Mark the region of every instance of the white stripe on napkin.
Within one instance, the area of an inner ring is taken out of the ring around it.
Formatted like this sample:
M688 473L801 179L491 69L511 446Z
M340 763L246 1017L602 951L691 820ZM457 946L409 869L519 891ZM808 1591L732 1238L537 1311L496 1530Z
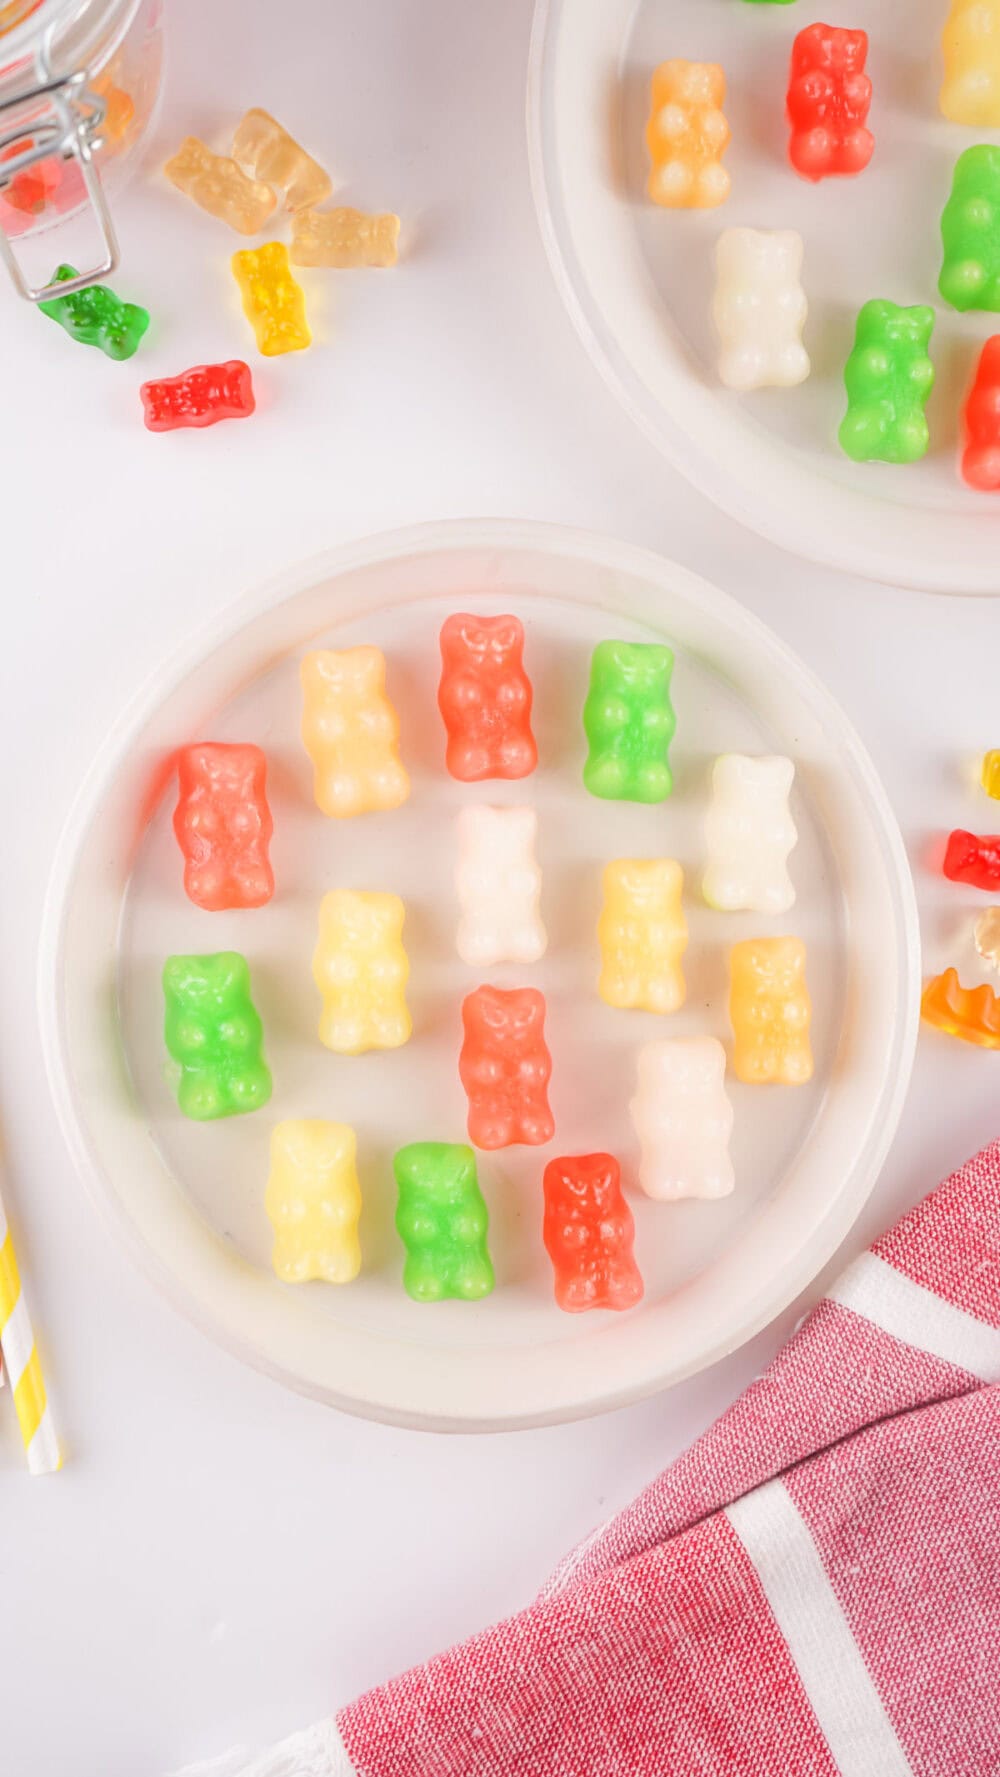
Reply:
M978 1320L917 1283L869 1251L852 1263L827 1294L830 1300L857 1313L903 1343L908 1344L989 1383L1000 1381L1000 1330Z
M781 1480L772 1481L726 1508L726 1514L757 1573L766 1598L839 1772L845 1777L911 1777L912 1772L831 1587L814 1540Z

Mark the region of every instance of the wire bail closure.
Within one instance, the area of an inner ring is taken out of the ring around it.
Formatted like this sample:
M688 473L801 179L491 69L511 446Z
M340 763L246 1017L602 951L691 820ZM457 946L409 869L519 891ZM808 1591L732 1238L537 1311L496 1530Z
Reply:
M26 279L12 242L0 224L0 250L19 294L32 303L72 294L115 270L119 262L118 241L101 178L93 156L102 143L101 130L107 111L106 99L87 87L87 72L81 71L64 78L41 84L0 103L0 154L23 140L31 144L7 160L0 160L0 192L23 170L54 155L79 162L85 189L96 220L102 255L100 262L74 278L33 287ZM42 117L10 127L12 115L46 99L51 111Z

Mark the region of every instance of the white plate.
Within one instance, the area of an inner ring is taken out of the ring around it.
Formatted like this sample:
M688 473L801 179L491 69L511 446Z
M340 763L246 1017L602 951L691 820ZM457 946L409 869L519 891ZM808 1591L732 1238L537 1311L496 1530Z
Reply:
M157 678L110 740L83 792L56 864L40 968L43 1023L54 1092L73 1151L153 1277L209 1334L289 1384L350 1409L409 1424L483 1428L561 1420L633 1399L698 1369L745 1340L809 1281L845 1233L873 1184L899 1114L915 1041L919 981L914 900L902 844L870 762L833 701L783 646L735 603L677 566L613 542L539 526L486 522L420 530L362 544L296 570L215 626L186 661ZM454 955L454 814L483 797L538 805L549 955L535 969L491 971L502 984L535 981L549 995L556 1143L480 1158L499 1287L483 1304L415 1305L403 1294L391 1171L392 1150L410 1139L464 1139L464 1100L457 1074L460 998L478 979ZM806 937L815 1010L816 1080L803 1090L733 1087L738 1190L728 1202L655 1206L631 1189L637 1155L627 1113L637 1044L662 1032L726 1034L726 953L736 937L787 928ZM305 647L365 642L384 646L413 781L412 799L399 812L336 824L317 813L300 738L298 662ZM254 739L269 753L277 896L267 909L208 915L186 902L171 824L170 752L181 742L207 737ZM165 1083L160 972L168 952L233 947L248 955L276 1090L267 1110L207 1126L186 1122ZM522 784L463 787L446 776L436 697L438 628L446 613L467 606L524 618L542 767ZM310 966L320 894L332 885L397 889L406 899L415 1039L399 1052L339 1059L320 1047ZM363 1190L363 1276L348 1288L281 1286L269 1271L270 1229L263 1207L271 1123L302 1114L337 1118L357 1127ZM696 893L710 761L720 749L788 751L797 763L796 909L782 922L710 913ZM581 711L592 643L607 636L668 639L676 649L676 793L659 809L597 802L583 792ZM647 1298L632 1314L568 1316L557 1311L540 1234L542 1166L551 1155L598 1147L618 1153L629 1184ZM669 1021L608 1010L594 991L601 860L634 852L677 855L688 873L688 1004Z
M802 555L876 578L938 591L1000 592L1000 500L965 488L957 474L960 412L982 341L999 327L996 316L951 311L937 296L941 251L939 220L959 152L976 140L1000 139L946 123L937 112L944 0L825 0L821 8L702 0L539 0L529 80L529 132L533 182L545 243L562 295L593 359L650 437L699 488L743 522ZM715 240L733 224L800 229L805 241L804 280L811 306L806 336L814 373L800 389L733 396L719 386L710 314ZM938 380L930 405L932 453L918 466L855 465L839 451L836 434L846 403L842 379L858 309L871 296L938 309L932 349ZM792 39L816 18L869 31L876 154L863 176L810 184L787 164L784 106ZM669 212L647 202L645 134L652 67L673 56L721 62L728 77L730 200L714 212Z

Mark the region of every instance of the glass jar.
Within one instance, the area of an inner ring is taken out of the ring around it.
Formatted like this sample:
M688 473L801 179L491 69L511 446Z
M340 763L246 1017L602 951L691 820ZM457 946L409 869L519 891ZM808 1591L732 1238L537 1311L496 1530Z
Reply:
M154 116L162 80L162 0L0 0L0 250L21 295L33 302L79 289L112 272L118 263L118 248L106 191L125 174ZM24 241L90 205L100 241L96 260L73 279L55 285L30 283L18 247Z

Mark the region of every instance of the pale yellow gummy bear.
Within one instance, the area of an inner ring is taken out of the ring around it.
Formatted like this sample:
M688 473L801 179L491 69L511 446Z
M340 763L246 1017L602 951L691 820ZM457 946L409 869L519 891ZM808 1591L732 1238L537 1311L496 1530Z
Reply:
M942 114L951 121L975 128L1000 129L1000 0L952 0L951 10L943 30L942 44L945 66L945 77L939 100Z
M325 1046L340 1054L355 1055L371 1049L392 1049L407 1043L413 1027L404 995L410 967L402 939L405 911L403 902L396 894L339 889L324 895L320 910L319 941L313 958L313 974L324 1003L318 1033Z
M603 959L598 989L601 997L610 1007L670 1013L682 1006L686 991L681 962L689 937L682 907L683 871L675 860L620 860L609 863L604 870L604 904L597 930Z
M292 262L303 266L336 268L391 267L397 263L401 219L393 213L370 215L351 208L338 208L324 213L308 210L301 211L294 217L291 251Z
M333 190L332 180L324 168L308 154L270 114L258 107L245 113L236 131L233 143L233 157L251 177L278 187L284 192L287 208L292 212L324 202Z
M197 138L187 137L164 169L165 175L177 188L210 214L244 235L252 235L259 232L274 212L278 200L270 186L248 177L233 159L217 155Z
M339 818L398 808L409 795L409 777L398 756L399 718L385 691L385 660L381 650L369 645L343 651L317 650L306 655L300 668L304 694L302 738L314 765L314 788L317 805L328 816Z
M278 1277L287 1284L318 1280L336 1284L348 1283L359 1274L362 1256L357 1232L362 1200L356 1165L356 1136L347 1125L320 1120L286 1120L274 1126L271 1139L271 1164L264 1205L275 1230L272 1264Z

